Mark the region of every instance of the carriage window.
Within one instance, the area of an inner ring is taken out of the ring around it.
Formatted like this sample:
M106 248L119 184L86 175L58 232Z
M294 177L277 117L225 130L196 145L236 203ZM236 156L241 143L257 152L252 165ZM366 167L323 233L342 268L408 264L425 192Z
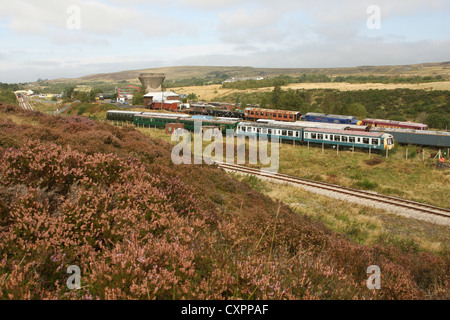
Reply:
M261 116L264 116L264 112L261 112Z
M317 137L318 136L314 133L311 133L311 135L312 139L316 139Z
M347 140L347 136L342 136L342 142L347 142L348 138Z
M289 116L290 119L293 119L293 115L291 113Z
M287 131L286 130L282 130L282 135L285 136L287 135Z
M355 137L349 137L349 142L351 143L355 143Z
M369 138L363 138L363 143L365 144L369 144Z
M323 134L319 134L317 135L319 140L323 140Z
M292 137L294 132L292 131L288 131L288 136Z
M340 140L341 142L340 136L336 135L334 140L339 142Z
M361 142L361 138L358 137L357 140L358 144L359 143Z
M378 145L379 144L379 140L377 139L372 139L372 144L374 145Z
M257 113L255 114L259 116L259 112L255 112Z
M284 118L288 119L287 118L287 114L284 114Z
M266 129L268 130L268 134L272 134L272 129Z
M325 135L325 139L328 140L328 135Z

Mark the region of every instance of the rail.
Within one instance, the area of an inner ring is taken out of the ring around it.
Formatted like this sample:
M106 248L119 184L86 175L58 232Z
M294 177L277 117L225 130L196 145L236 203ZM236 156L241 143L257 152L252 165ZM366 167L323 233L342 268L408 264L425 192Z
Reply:
M272 173L267 171L245 167L238 165L219 162L215 162L218 166L224 169L272 179L282 182L287 182L321 189L364 199L373 201L417 211L424 213L443 217L450 218L450 209L437 207L432 205L417 202L390 196L383 195L368 191L361 190L320 182L310 180L279 173Z

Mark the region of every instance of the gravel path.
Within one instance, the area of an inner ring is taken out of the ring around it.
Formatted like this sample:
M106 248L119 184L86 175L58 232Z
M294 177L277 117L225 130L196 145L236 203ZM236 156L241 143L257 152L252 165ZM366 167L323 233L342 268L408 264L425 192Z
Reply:
M337 199L365 206L373 207L378 209L382 209L408 218L413 218L426 221L437 224L450 226L450 218L447 218L428 214L418 211L384 203L360 198L356 196L353 196L309 186L302 185L297 183L283 181L281 182L275 179L268 177L257 176L259 179L280 184L287 184L302 188L310 192ZM234 170L224 169L227 172L231 172L243 175L247 175L247 173L242 173Z

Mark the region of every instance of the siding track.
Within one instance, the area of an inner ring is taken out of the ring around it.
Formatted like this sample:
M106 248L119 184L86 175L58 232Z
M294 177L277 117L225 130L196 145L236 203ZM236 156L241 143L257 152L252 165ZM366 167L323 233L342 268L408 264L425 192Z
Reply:
M383 195L373 192L349 188L331 184L304 179L279 173L274 173L257 169L250 168L238 165L220 162L216 162L218 166L227 171L232 171L245 174L248 174L260 177L274 180L280 183L289 183L301 186L319 189L326 191L340 194L344 197L347 196L359 198L364 202L374 202L407 210L412 210L426 215L444 218L448 221L443 224L450 224L450 210L446 208L442 208L426 204L404 199Z

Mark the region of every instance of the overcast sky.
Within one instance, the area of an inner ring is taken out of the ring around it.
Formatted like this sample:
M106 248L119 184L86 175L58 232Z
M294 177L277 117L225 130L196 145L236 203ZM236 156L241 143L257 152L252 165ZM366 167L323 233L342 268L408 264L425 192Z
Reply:
M201 0L172 0L168 1L142 0L0 0L0 82L24 82L65 77L77 77L95 73L110 72L167 66L196 65L269 67L348 67L364 65L387 65L450 61L450 0Z

